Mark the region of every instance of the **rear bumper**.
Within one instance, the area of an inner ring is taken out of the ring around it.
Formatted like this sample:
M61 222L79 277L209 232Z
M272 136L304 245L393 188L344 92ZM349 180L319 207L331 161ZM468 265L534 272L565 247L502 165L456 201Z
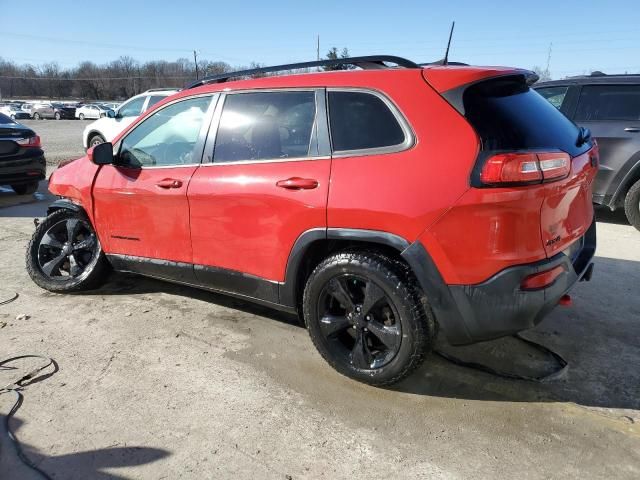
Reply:
M533 263L506 268L481 284L469 285L446 285L442 280L435 265L419 242L414 243L402 253L412 267L430 302L440 326L451 344L466 344L501 337L534 327L556 306L559 300L576 283L582 279L588 280L591 275L596 244L596 228L595 221L574 248L557 254L551 258ZM566 270L548 287L532 291L522 291L520 286L523 279L530 275L553 268L563 264Z
M26 158L22 158L7 160L0 159L0 185L15 185L29 183L36 181L44 180L46 176L46 162L44 156L40 150L39 153L35 152L30 156Z

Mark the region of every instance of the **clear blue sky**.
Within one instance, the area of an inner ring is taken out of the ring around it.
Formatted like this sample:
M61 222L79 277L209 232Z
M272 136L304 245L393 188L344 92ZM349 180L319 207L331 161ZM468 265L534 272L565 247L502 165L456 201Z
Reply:
M317 2L265 0L189 1L136 1L108 0L103 2L34 0L30 1L0 0L0 57L22 63L37 64L54 61L65 67L73 66L83 59L104 63L126 54L140 61L155 59L174 60L180 57L191 57L193 48L199 50L201 58L225 61L233 65L248 65L251 61L273 64L315 59L316 35L320 35L321 56L332 46L347 47L352 55L383 53L400 55L420 62L437 60L443 56L450 23L455 19L456 25L450 59L475 64L517 66L521 67L546 66L549 46L552 42L550 69L554 78L583 73L598 69L609 73L640 72L640 4L636 1L621 0L616 2L563 0L528 2L500 1L374 1L323 0Z

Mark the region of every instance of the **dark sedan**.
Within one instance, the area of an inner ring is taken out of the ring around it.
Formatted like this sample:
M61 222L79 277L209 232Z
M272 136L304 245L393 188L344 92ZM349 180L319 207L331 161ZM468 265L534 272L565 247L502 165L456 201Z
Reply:
M33 105L31 112L32 118L37 120L43 118L47 118L59 120L62 119L75 119L75 107L68 106L58 103L46 102Z
M44 153L41 147L40 137L32 130L14 121L5 115L0 113L0 185L9 185L17 194L22 195L34 193L38 187L39 181L45 179L46 165Z

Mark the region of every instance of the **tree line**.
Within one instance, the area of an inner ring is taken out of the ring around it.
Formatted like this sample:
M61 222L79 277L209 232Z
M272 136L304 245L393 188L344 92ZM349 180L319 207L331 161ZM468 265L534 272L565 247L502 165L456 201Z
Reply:
M206 76L233 71L260 67L255 61L248 66L232 66L226 62L201 60L196 64L193 60L182 58L172 61L156 61L140 62L128 56L122 56L115 60L101 65L86 60L71 68L62 68L55 62L48 63L36 66L28 64L20 65L0 57L0 98L5 99L34 98L104 100L123 100L152 88L182 87L196 80L196 70L200 79ZM331 59L348 57L348 49L343 49L339 54L335 47L329 50L325 58Z

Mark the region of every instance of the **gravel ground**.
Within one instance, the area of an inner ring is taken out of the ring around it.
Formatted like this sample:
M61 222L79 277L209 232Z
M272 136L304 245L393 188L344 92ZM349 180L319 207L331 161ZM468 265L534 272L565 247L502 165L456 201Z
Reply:
M593 281L575 286L572 308L557 308L539 327L525 334L560 353L570 364L563 377L543 383L513 381L454 365L433 354L421 369L393 389L377 389L348 380L331 370L314 350L306 332L291 317L219 295L122 274L113 274L103 288L86 294L58 295L41 290L30 281L24 267L24 249L33 230L32 217L44 214L49 199L44 182L37 197L21 198L0 190L0 301L17 292L20 298L0 307L0 359L29 352L51 356L59 363L58 373L25 389L25 401L12 424L29 457L55 479L165 479L434 478L460 479L537 478L640 478L640 295L640 235L618 214L598 212L598 251ZM510 339L459 349L458 354L482 358L516 370L522 366L549 365L534 352L514 345ZM0 479L40 478L21 465L0 427ZM76 145L83 122L38 122L42 135L49 128L77 128ZM13 400L4 394L0 398L0 425ZM0 369L0 385L6 384L15 372Z
M85 154L82 144L82 133L84 129L91 121L69 120L23 120L20 122L33 130L41 137L44 150L48 165L56 165L62 160L77 158Z

